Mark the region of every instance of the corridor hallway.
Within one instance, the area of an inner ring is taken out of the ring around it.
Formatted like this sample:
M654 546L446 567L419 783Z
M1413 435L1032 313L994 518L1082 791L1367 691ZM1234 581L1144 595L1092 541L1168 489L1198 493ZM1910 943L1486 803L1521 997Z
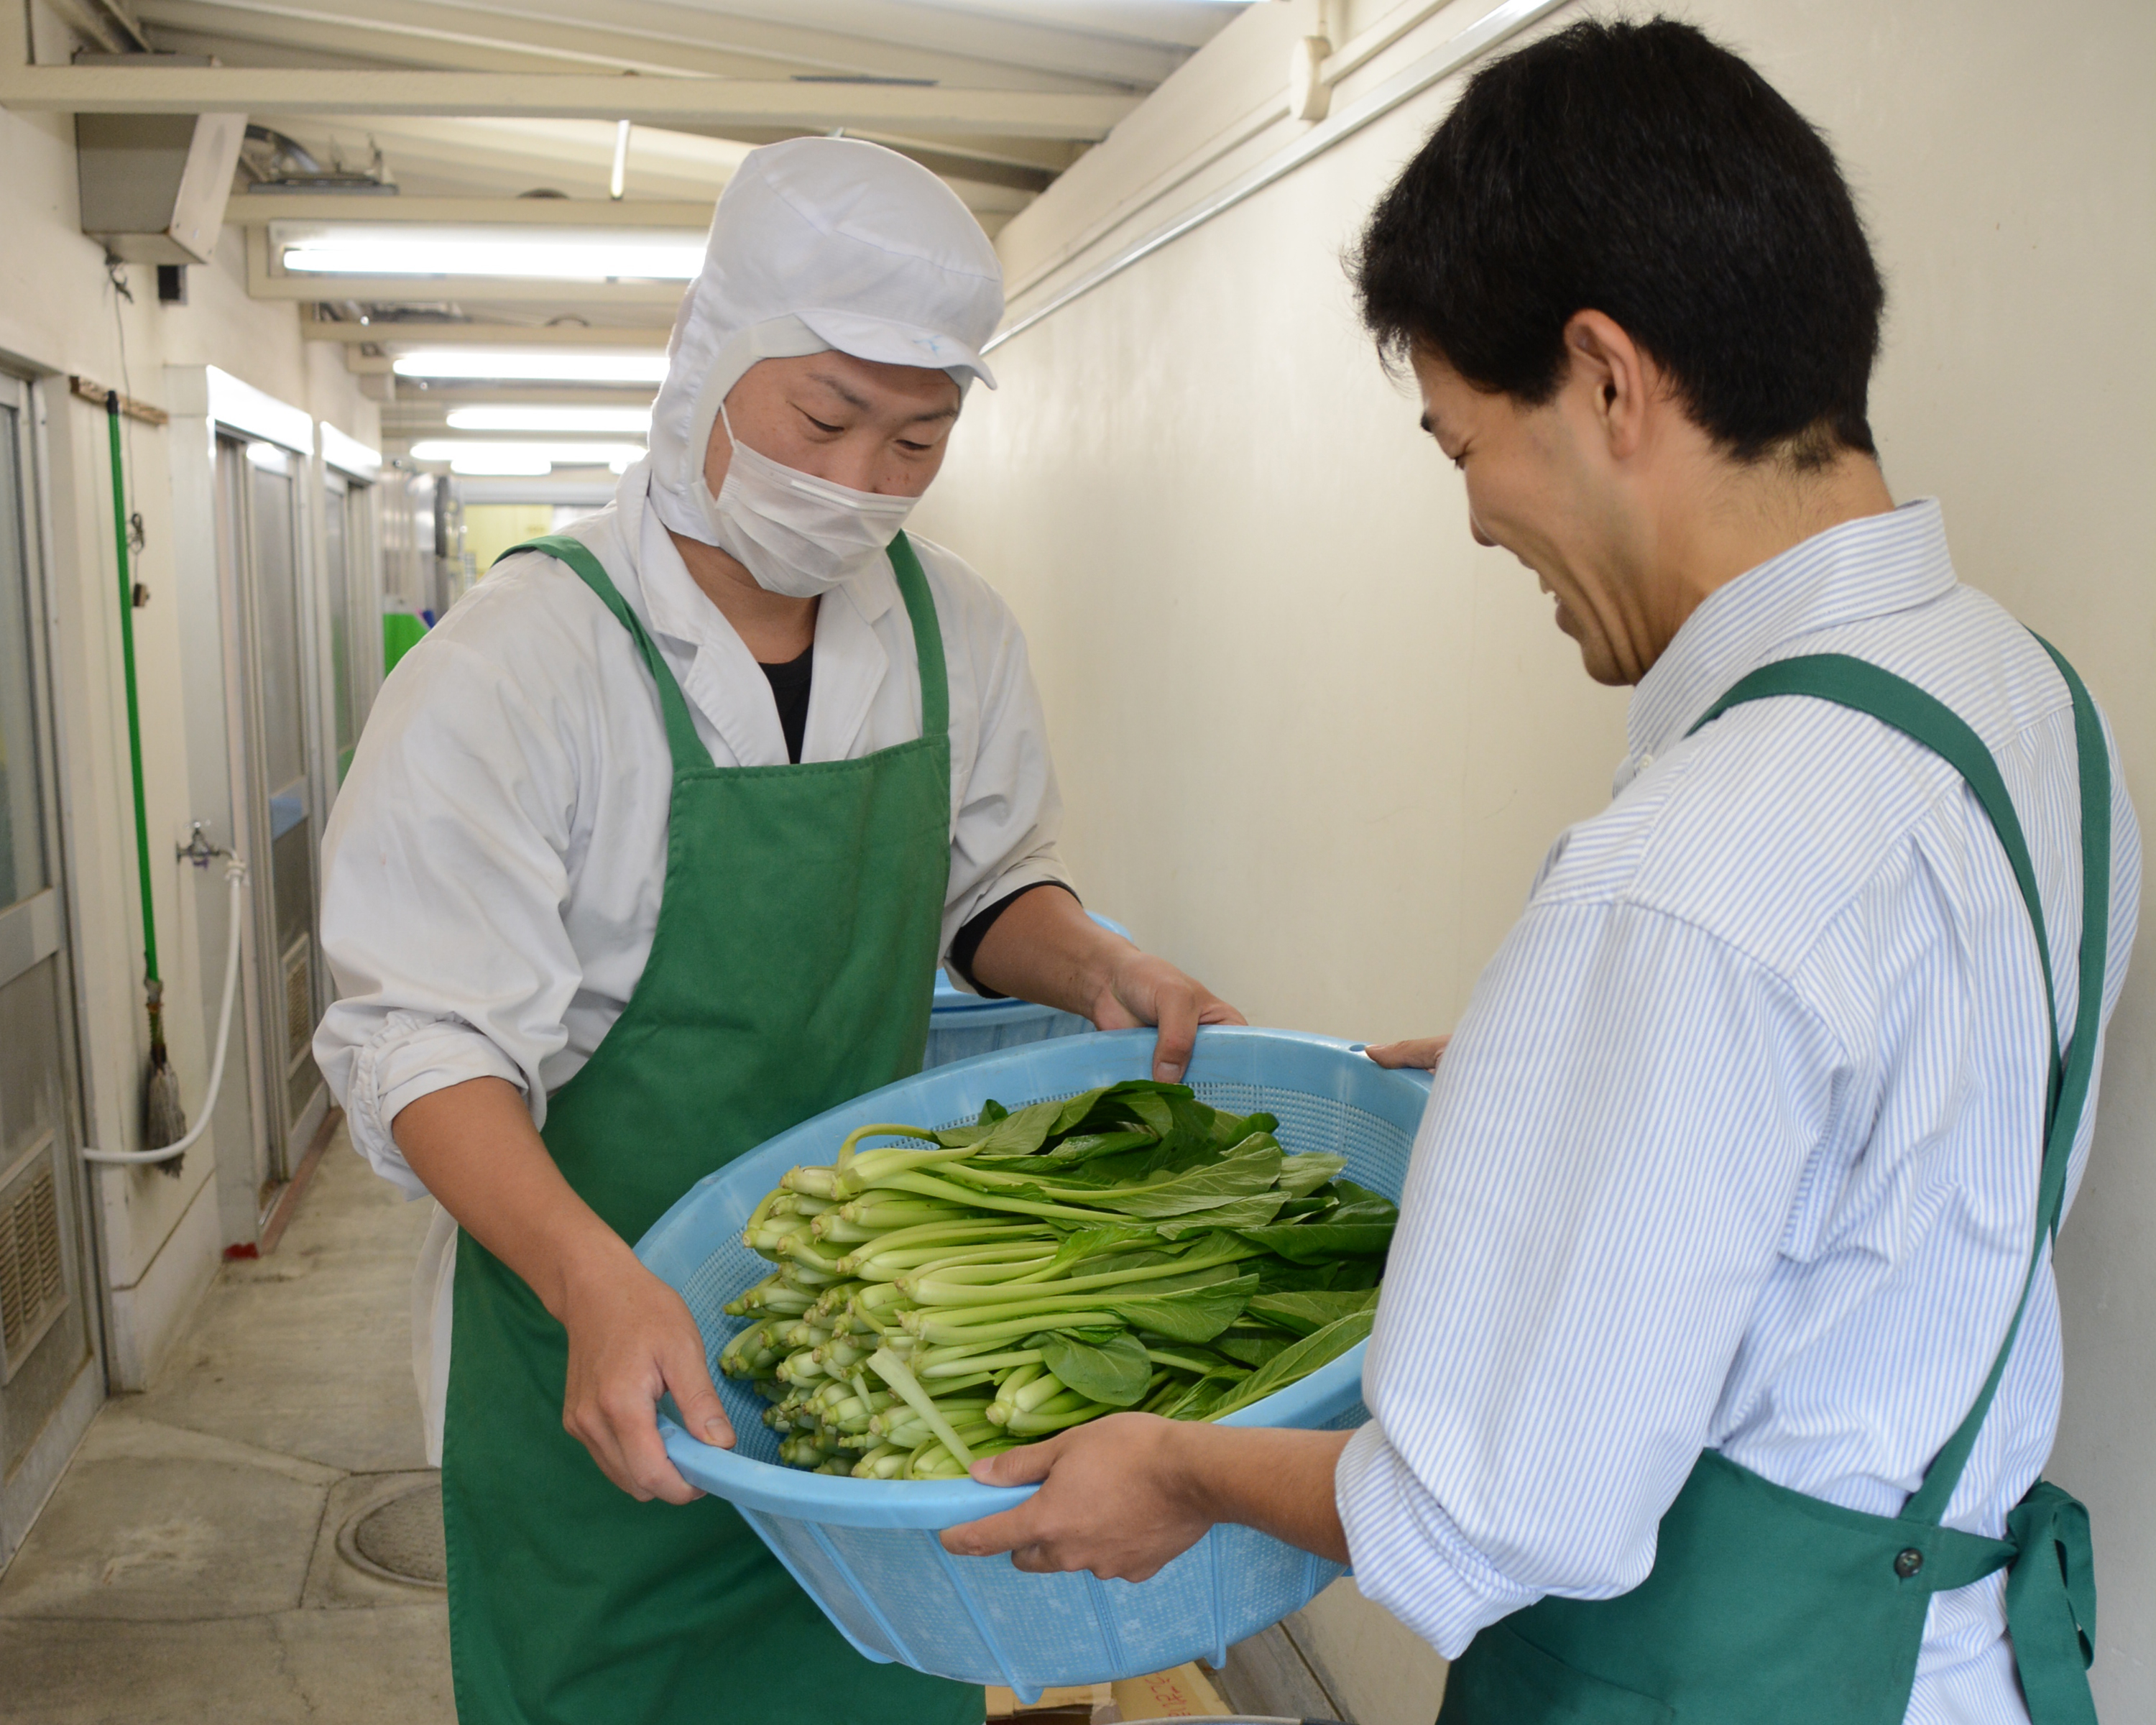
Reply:
M435 1725L452 1721L444 1597L439 1589L377 1579L339 1553L339 1533L377 1504L435 1478L426 1470L409 1352L409 1282L428 1207L404 1203L352 1153L341 1124L275 1254L226 1264L150 1390L107 1402L19 1553L0 1578L0 1712L13 1725L176 1725L214 1719L221 1725Z

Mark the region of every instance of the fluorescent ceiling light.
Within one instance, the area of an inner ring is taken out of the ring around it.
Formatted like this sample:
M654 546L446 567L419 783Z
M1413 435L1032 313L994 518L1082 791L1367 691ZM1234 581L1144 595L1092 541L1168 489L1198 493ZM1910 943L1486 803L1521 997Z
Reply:
M701 270L705 248L703 236L685 229L415 228L410 225L346 223L324 228L281 227L274 239L287 272L382 276L434 275L593 281L615 280L688 280Z
M652 417L650 408L501 406L475 406L454 408L447 415L448 426L455 430L545 434L647 434Z
M396 357L392 367L398 375L409 377L635 384L663 382L668 364L665 353L657 350L626 348L599 351L477 348L423 348Z
M544 476L557 466L588 467L604 465L618 474L645 453L641 446L620 443L572 444L467 441L459 439L429 439L413 444L410 454L414 459L424 462L448 462L455 474L493 476Z

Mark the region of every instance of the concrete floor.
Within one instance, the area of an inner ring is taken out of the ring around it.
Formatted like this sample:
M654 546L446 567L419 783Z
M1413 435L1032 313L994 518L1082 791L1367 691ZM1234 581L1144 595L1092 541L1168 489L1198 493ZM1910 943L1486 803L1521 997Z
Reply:
M0 1712L14 1725L198 1724L452 1725L445 1604L441 1591L376 1579L339 1555L337 1532L359 1513L427 1476L410 1366L408 1276L426 1223L426 1206L405 1204L352 1153L340 1129L274 1257L225 1265L154 1389L108 1403L15 1559L0 1579Z

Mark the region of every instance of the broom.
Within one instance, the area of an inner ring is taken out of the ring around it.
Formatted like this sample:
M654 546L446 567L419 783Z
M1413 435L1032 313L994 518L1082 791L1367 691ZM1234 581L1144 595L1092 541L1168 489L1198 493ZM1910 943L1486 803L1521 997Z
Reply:
M109 390L106 396L120 593L122 654L144 940L146 1005L150 1034L150 1061L144 1096L144 1145L152 1150L178 1142L187 1132L178 1078L167 1054L162 1024L162 985L157 961L132 617L135 597L131 572L118 393ZM184 1157L157 1164L162 1172L177 1178Z

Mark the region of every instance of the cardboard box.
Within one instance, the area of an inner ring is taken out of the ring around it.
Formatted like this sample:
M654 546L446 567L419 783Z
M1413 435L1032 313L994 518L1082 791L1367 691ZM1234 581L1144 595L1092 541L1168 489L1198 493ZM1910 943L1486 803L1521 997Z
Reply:
M1111 1717L1113 1705L1110 1686L1106 1683L1047 1690L1033 1703L1019 1703L1010 1689L992 1685L987 1690L987 1712L988 1725L1093 1725Z
M1194 1661L1165 1672L1115 1682L1111 1687L1120 1719L1124 1722L1228 1717L1232 1712Z

